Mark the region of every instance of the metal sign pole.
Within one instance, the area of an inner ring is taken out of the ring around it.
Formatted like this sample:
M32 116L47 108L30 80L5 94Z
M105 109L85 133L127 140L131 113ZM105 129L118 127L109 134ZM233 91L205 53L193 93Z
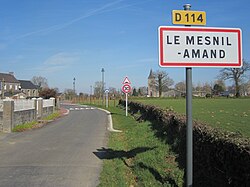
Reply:
M106 91L106 108L108 108L108 91Z
M126 97L126 116L128 116L128 93L125 93Z
M193 134L192 115L192 69L191 67L187 67L186 70L186 130L186 150L187 148L186 155L186 160L187 162L186 169L187 187L192 187L193 183ZM185 4L183 9L187 11L190 10L191 6L190 4Z
M187 167L186 171L187 181L187 185L188 187L192 187L193 169L193 138L192 115L192 68L186 68L186 94L187 92L186 101L186 129L187 127L186 136L187 160Z

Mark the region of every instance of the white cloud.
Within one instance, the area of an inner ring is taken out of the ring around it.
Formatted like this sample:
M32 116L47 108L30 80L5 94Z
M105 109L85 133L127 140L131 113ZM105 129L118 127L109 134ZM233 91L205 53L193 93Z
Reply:
M75 53L69 53L61 52L56 54L55 54L51 56L46 60L45 60L41 69L40 70L47 72L57 72L65 69L71 66L79 60L79 54Z

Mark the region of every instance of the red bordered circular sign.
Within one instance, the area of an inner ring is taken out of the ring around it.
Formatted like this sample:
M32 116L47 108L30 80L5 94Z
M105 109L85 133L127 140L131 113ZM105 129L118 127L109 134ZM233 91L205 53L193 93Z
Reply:
M131 92L131 86L128 84L126 84L122 86L122 90L124 93L128 93Z

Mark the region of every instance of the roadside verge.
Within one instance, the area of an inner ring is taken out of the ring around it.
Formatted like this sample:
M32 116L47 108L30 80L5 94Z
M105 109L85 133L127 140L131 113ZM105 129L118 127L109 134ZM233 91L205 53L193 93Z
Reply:
M106 110L101 108L96 108L98 109L105 112L107 115L108 122L106 123L108 123L107 128L108 131L113 132L123 132L121 130L117 130L113 128L113 125L111 112L110 112Z

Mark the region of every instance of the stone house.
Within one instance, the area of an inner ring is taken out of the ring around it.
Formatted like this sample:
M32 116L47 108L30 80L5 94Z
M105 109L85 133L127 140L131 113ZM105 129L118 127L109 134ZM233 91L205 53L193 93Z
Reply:
M1 85L0 88L0 92L3 98L5 93L8 94L13 95L17 93L20 93L20 83L15 77L13 73L14 72L9 72L11 73L0 73L0 81Z
M1 98L7 98L5 97L17 99L20 98L28 98L37 97L39 96L38 87L28 80L17 80L15 77L13 72L9 72L11 73L0 73L0 92Z
M30 98L37 97L39 96L38 87L39 86L34 85L31 81L27 80L19 80L20 84L20 88L22 93L23 93L27 96L26 97Z

